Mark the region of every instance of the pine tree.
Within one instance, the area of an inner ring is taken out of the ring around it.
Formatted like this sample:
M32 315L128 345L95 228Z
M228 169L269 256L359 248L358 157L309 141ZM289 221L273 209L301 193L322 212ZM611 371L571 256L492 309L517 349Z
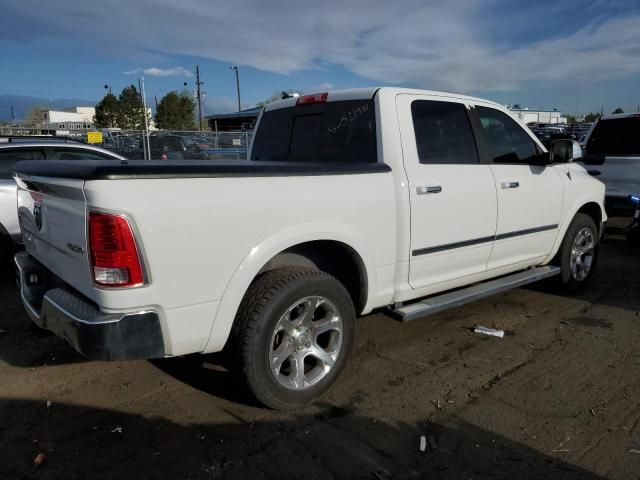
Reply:
M194 118L195 114L195 102L187 91L179 93L175 91L171 91L162 98L158 105L156 115L156 124L158 128L165 129L194 130L195 126Z
M120 127L118 123L120 114L120 104L117 98L113 94L109 93L96 105L95 110L94 123L97 128L113 128Z
M118 100L119 104L118 124L122 129L129 130L143 130L145 126L145 114L140 94L134 85L130 85L122 90Z

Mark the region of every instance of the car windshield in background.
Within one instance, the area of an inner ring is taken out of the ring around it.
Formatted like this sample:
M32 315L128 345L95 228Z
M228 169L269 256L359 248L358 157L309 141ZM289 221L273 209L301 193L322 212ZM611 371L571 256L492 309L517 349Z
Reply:
M588 141L586 149L589 154L620 155L640 155L640 116L634 116L616 119L603 119L597 123Z
M372 100L358 100L356 101L339 101L296 106L268 111L264 113L258 127L252 151L252 160L266 161L343 162L377 162L377 147L374 104Z

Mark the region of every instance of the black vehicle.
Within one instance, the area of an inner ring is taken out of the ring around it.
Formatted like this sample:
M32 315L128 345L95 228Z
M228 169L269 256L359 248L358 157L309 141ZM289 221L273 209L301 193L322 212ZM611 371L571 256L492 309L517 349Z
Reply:
M195 141L186 136L175 134L168 135L166 134L153 134L149 136L150 159L154 160L185 159L208 159L204 149ZM128 156L132 159L145 159L144 147L129 151Z

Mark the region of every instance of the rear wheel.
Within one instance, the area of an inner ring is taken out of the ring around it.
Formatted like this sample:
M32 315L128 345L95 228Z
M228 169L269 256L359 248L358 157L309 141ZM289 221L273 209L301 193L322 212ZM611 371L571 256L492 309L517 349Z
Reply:
M335 381L343 369L352 347L354 332L355 311L350 296L342 284L327 273L310 269L279 269L265 273L256 279L247 293L236 319L236 334L242 367L247 384L258 400L268 407L288 409L312 402L320 397Z
M553 263L561 268L561 273L558 280L559 286L567 292L576 292L584 289L592 277L598 259L598 230L592 218L586 214L578 213L572 221L566 233L557 255Z

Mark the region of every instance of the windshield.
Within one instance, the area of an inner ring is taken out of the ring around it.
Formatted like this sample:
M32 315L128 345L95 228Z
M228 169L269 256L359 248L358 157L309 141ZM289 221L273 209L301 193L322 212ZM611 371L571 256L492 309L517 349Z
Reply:
M616 119L605 119L598 122L595 127L588 141L586 149L589 154L620 155L640 155L640 116L629 117Z
M258 127L251 155L251 160L266 161L342 162L377 162L377 149L374 102L370 100L354 100L321 103L296 106L269 111L264 113Z

